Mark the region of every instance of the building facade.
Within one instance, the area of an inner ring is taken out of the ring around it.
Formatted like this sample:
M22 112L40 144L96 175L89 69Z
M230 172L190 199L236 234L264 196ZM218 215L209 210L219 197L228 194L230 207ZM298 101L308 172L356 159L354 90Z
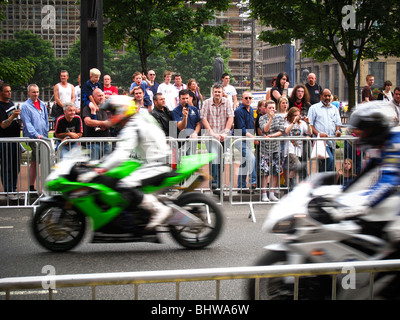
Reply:
M80 33L80 14L78 1L74 0L16 0L10 1L8 5L4 5L2 9L5 15L5 19L0 21L0 25L3 32L0 35L0 41L5 40L12 39L14 33L20 30L29 30L36 34L41 36L44 40L48 40L52 43L56 57L60 58L67 54L72 45L79 39Z

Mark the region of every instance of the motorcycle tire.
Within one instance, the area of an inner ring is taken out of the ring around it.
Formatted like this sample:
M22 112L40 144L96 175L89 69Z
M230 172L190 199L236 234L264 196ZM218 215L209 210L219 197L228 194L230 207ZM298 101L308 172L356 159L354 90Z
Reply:
M64 203L42 203L36 211L32 221L32 228L35 239L45 248L51 251L57 252L61 252L70 250L77 246L81 241L86 231L86 218L84 214L74 208L70 209L64 209Z
M284 278L259 278L259 293L258 300L293 300L293 285L288 284L284 282ZM277 251L270 251L269 253L261 257L255 264L255 266L285 265L287 258L285 252ZM250 279L247 287L248 289L248 298L251 300L255 300L257 296L256 287L256 283L257 279Z
M186 248L193 249L198 249L206 247L216 240L222 229L223 223L223 215L219 206L214 201L214 200L206 195L199 193L187 193L180 196L175 202L175 204L183 208L191 213L204 222L203 227L193 227L193 228L182 226L169 226L172 237L181 245ZM207 209L208 207L209 216L207 216Z
M330 276L309 276L300 278L298 300L321 300L330 299L330 294L332 293L331 280ZM285 278L281 277L274 277L270 278L259 278L259 300L294 300L294 283L289 282L285 282ZM256 262L255 266L283 265L287 264L287 256L286 252L278 251L271 251L262 257ZM256 279L250 279L247 287L248 289L248 296L250 300L256 300Z

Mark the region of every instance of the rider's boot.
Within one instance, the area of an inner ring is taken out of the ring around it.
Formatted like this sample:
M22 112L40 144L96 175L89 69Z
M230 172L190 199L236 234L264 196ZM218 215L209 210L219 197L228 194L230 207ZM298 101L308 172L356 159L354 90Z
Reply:
M146 229L152 229L161 224L171 215L172 211L172 209L166 206L160 202L158 200L154 195L149 194L145 194L141 203L138 207L143 207L142 208L150 211L151 213L150 221L146 227Z

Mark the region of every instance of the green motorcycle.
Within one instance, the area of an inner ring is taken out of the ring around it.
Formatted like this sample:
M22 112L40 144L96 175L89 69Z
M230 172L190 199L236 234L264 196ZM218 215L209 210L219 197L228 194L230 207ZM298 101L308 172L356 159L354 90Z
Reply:
M141 163L132 159L107 172L99 179L86 183L76 181L79 175L93 169L88 163L85 157L72 154L56 165L46 179L45 188L46 196L42 198L40 206L35 209L32 224L32 228L35 239L46 249L59 252L70 250L82 242L91 225L91 243L146 242L160 242L157 234L163 232L169 232L176 241L184 247L192 249L204 248L212 243L220 233L223 225L223 216L220 208L211 197L201 193L193 192L205 179L200 169L214 158L215 154L198 154L184 157L177 169L154 180L140 189L145 193L152 193L162 202L173 209L173 213L162 226L149 230L145 229L150 217L150 212L132 205L117 191L113 188L119 180L129 175L140 167ZM195 177L194 181L187 187L179 186L186 180Z

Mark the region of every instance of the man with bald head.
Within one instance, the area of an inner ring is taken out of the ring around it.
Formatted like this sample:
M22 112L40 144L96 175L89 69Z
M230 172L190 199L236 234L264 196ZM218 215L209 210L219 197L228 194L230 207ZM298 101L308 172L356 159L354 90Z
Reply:
M310 97L310 104L312 105L320 102L320 95L322 94L322 90L321 86L317 84L316 79L317 81L316 75L313 73L309 73L307 80L307 84L305 85L309 93Z
M312 130L314 136L319 136L323 138L330 137L341 137L341 120L338 108L331 104L331 91L328 89L323 89L320 99L320 102L311 106L308 112L308 116ZM335 164L335 156L336 140L326 140L326 150L329 155L328 159L321 161L319 168L319 172L330 171L336 171Z
M104 137L111 137L108 118L106 111L100 109L96 111L97 119L93 119L91 115L91 111L90 106L84 106L82 113L82 117L84 124L84 137L91 137L95 138ZM91 157L92 160L96 160L100 159L104 155L110 153L110 146L108 142L94 143L90 143ZM104 103L105 99L105 94L100 88L96 88L92 94L95 104L99 106Z

